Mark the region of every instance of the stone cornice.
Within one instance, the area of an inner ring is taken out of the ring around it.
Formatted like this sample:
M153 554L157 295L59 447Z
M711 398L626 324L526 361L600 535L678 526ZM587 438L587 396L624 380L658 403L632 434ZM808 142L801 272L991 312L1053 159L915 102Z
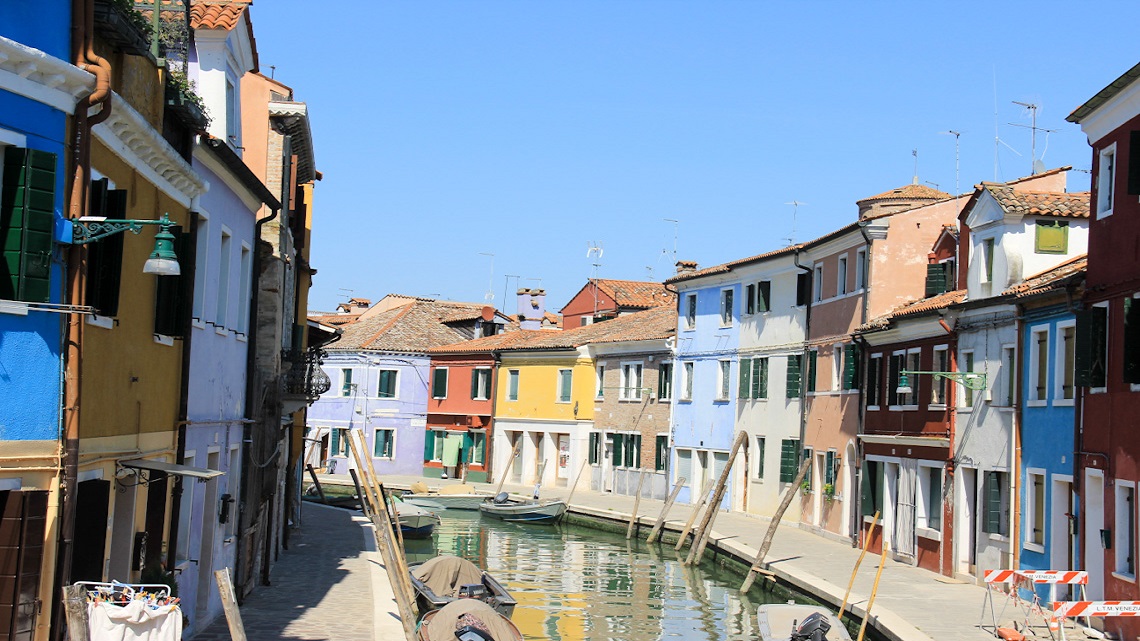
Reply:
M79 99L93 91L95 84L94 75L41 51L0 36L0 88L24 96L68 113L73 112Z
M206 192L209 186L151 125L121 97L115 93L110 118L92 128L94 135L124 161L180 204L189 208L192 199Z

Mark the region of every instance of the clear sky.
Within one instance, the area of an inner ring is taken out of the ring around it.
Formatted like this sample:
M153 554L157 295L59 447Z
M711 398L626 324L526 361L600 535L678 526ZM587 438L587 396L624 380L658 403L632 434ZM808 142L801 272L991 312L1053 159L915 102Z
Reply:
M1037 155L1049 168L1068 164L1087 171L1092 154L1080 129L1063 118L1139 60L1133 38L1106 36L1113 25L1136 24L1140 8L1137 2L798 2L581 0L432 2L427 0L325 3L261 0L251 10L262 71L286 83L309 105L318 168L323 174L315 204L311 308L328 310L349 295L377 300L389 292L479 302L492 290L496 307L513 313L517 286L543 287L555 312L595 273L604 278L662 280L673 273L674 228L678 258L714 265L816 237L856 219L856 200L912 182L917 155L919 181L952 192L995 177L995 124L1001 141L996 172L999 181L1027 175L1031 167L1030 129L1029 112L1011 101L1037 103L1038 136ZM1088 173L1070 172L1070 191L1088 189ZM960 179L955 177L955 138L945 131L960 131ZM587 254L591 244L603 247L601 260ZM794 225L792 201L801 201Z

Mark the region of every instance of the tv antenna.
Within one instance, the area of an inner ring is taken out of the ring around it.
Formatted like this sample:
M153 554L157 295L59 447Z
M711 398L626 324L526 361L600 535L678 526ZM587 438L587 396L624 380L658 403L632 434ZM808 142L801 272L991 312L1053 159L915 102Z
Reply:
M486 302L490 303L494 300L493 287L493 267L495 254L487 252L479 252L479 255L489 257L490 261L489 286L487 291L484 297Z
M518 289L519 279L522 277L518 275L505 274L504 277L505 282L504 289L504 306L509 299L509 283L511 278L516 279L516 290ZM517 315L517 296L516 298L515 311ZM505 308L503 311L505 314Z
M912 184L917 185L919 184L918 169L918 149L914 148L912 151L912 155L914 158L914 171L912 179Z
M1031 124L1027 125L1015 123L1006 123L1013 126L1031 129L1031 175L1035 175L1044 170L1044 163L1037 160L1036 153L1036 135L1037 131L1042 131L1047 133L1054 133L1059 130L1052 129L1040 128L1036 126L1037 112L1039 105L1035 103L1031 103L1016 101L1010 101L1014 104L1024 107L1030 111L1031 115Z
M664 222L672 223L674 228L674 239L672 255L672 262L676 264L677 256L677 251L678 229L679 221L675 219L663 218ZM662 249L662 254L667 254L667 250Z
M932 186L935 190L940 190L940 184L932 181L922 181L926 184Z
M955 192L954 194L956 198L960 194L959 181L960 159L960 140L961 132L953 130L948 130L940 133L947 135L953 135L955 138Z
M343 292L341 295L349 299L353 298L354 289L342 288L338 288L338 292Z
M994 182L999 181L999 169L1000 165L999 154L1000 146L1003 145L1019 157L1023 155L999 137L998 120L998 104L996 74L996 64L993 68L993 85L994 107L994 128L995 132L994 139Z
M791 233L790 236L782 239L788 241L789 246L795 244L796 225L797 219L798 207L802 205L806 205L808 204L797 200L794 200L783 204L793 206L793 213Z

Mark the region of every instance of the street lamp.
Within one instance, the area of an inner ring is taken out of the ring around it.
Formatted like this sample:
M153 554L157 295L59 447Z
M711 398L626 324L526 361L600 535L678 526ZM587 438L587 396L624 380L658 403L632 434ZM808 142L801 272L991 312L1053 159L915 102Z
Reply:
M984 389L987 383L987 377L986 373L967 372L926 371L902 370L899 373L898 385L896 389L896 394L909 394L913 391L910 385L909 376L914 375L930 375L934 378L943 378L960 384L970 389L977 391Z
M85 216L71 221L73 225L72 243L79 245L87 244L118 233L129 231L137 235L141 232L144 225L160 225L155 238L155 247L144 265L143 272L162 276L180 276L180 267L173 246L174 237L170 230L175 226L165 212L160 220L116 219L109 219L102 217Z

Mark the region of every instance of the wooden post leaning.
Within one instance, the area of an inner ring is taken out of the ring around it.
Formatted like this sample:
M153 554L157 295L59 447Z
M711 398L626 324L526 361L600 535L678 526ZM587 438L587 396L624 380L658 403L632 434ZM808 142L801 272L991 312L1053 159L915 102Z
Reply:
M681 476L675 484L663 507L659 516L647 539L646 543L653 543L659 535L664 525L666 517L680 491L687 479Z
M368 497L369 504L373 506L373 515L372 522L377 545L393 591L402 625L407 639L411 641L415 639L416 616L413 603L408 592L404 588L405 584L401 576L402 566L397 557L398 553L388 518L380 518L380 512L373 498L371 486L365 483L364 490ZM350 432L348 439L352 453L358 468L363 472L364 468L359 449Z
M696 533L685 565L699 563L707 542L706 538L709 533L710 523L724 496L728 479L732 469L734 461L740 449L747 439L747 433L741 430L734 440L728 460L719 478L712 498Z
M675 551L679 551L683 546L687 537L693 526L697 517L699 516L708 499L712 483L711 479L705 482L698 502L691 513L683 529L675 546Z
M626 534L627 541L632 538L638 517L638 510L643 488L648 470L642 470L640 474L639 483L636 492L632 511Z
M246 641L247 637L236 600L228 567L214 572L216 582L232 641Z
M389 527L390 534L394 533L394 537L389 537L394 547L394 557L402 584L415 608L415 592L410 580L402 532L394 508L391 510L383 484L379 482L371 456L363 456L365 463L366 469L362 470L365 474L367 481L384 510L376 513L378 518L384 518ZM360 451L362 455L367 451L363 430L350 430L348 437L351 442L353 431L358 434L360 441Z
M860 556L858 558L853 570L840 608L837 614L837 619L841 621L845 612L846 606L859 568L867 552L867 550L880 516L880 512L876 511L870 528L867 534L864 538L864 542Z
M305 466L313 482L319 496L323 504L328 504L328 502L320 482L311 463Z
M785 493L777 510L774 514L760 549L739 591L745 593L749 590L755 580L757 574L763 571L762 564L766 556L779 524L783 516L800 486L811 464L811 460L806 458L801 464L794 481L786 488Z
M870 618L870 613L874 603L888 551L889 546L885 539L882 544L881 559L866 610L862 619L858 635L857 641L863 641L867 625Z
M498 495L501 491L507 477L508 471L511 467L515 458L519 455L523 441L523 437L521 434L513 448L510 456L506 462L498 484L493 495L494 496Z
M587 460L583 460L578 473L567 497L566 502L569 507L573 496L580 481L580 478L583 473L588 461Z
M72 585L62 587L62 601L64 608L68 634L67 641L89 641L89 626L86 589L82 586Z

